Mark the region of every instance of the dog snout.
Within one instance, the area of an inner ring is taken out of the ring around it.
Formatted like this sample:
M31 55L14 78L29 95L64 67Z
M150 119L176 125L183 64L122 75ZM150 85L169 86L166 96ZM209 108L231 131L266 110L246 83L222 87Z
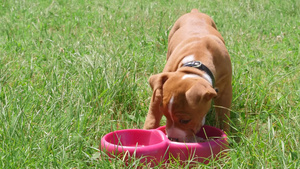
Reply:
M169 127L171 128L166 128L167 137L168 137L170 141L172 141L181 142L185 140L186 136L185 130L184 132L182 129L181 129L174 127Z

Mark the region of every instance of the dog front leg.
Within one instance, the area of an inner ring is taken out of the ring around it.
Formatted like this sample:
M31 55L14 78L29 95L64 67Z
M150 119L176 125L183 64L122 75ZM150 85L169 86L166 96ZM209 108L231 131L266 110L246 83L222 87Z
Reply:
M153 97L152 95L151 101L144 125L143 129L154 129L160 126L160 122L163 115L164 114L160 111L160 107L162 99L160 98L162 98L159 92L154 92Z

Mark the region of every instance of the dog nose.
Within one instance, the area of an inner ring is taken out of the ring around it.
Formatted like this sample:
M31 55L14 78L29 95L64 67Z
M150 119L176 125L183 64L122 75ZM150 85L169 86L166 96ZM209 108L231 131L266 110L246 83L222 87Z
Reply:
M170 141L174 141L179 142L179 139L177 138L168 137L168 138Z

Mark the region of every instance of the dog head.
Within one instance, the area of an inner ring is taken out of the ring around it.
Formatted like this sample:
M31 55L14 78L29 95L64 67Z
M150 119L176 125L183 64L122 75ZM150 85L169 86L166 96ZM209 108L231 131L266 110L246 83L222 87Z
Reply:
M164 114L167 120L166 123L166 132L170 140L184 142L195 142L195 135L205 123L205 117L211 106L211 101L214 96L215 98L217 94L216 92L208 81L201 77L196 75L187 75L185 72L166 72L151 76L149 82L153 90L153 94L161 97L153 97L161 101L159 110Z

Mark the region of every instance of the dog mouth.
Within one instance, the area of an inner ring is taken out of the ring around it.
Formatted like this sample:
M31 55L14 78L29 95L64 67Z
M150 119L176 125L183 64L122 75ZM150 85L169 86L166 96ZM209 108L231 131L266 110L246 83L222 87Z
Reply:
M175 142L181 142L192 143L197 142L198 139L196 138L198 138L194 130L192 129L190 129L190 132L193 133L192 136L188 137L190 136L182 137L174 137L173 135L173 137L169 135L166 135L169 140Z
M191 143L204 142L200 140L204 140L205 139L198 137L195 135L194 136L190 138L186 138L182 140L181 140L178 138L167 137L170 141L175 142L180 142Z
M180 138L176 138L168 137L169 140L172 141L176 142L180 142L179 139Z

